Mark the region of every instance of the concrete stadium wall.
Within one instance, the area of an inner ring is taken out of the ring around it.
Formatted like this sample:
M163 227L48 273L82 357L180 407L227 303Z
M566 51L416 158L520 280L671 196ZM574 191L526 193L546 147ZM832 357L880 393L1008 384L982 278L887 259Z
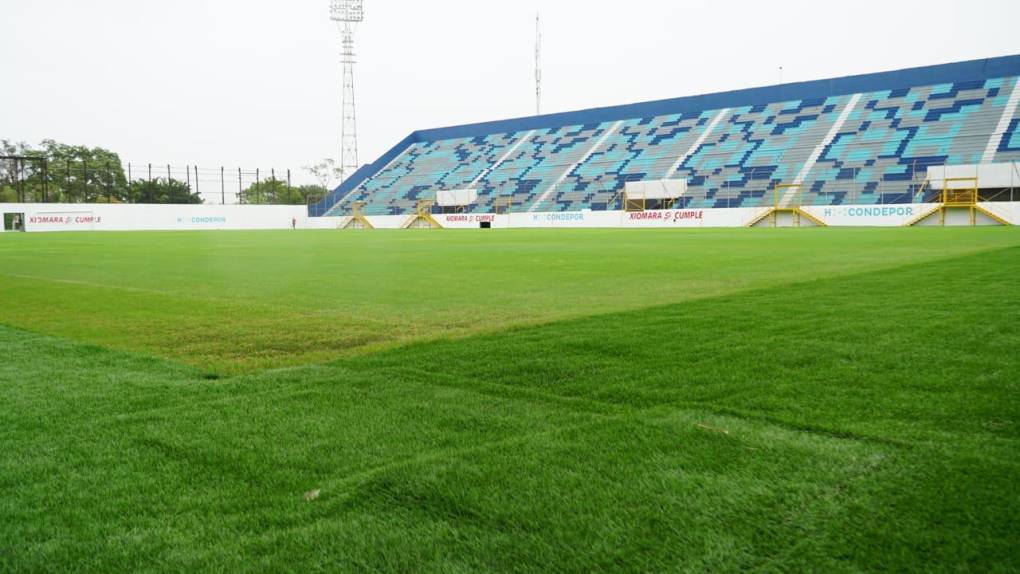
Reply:
M24 214L27 232L83 231L184 230L239 230L290 229L292 219L296 219L298 229L334 229L346 221L346 217L308 217L305 206L198 205L16 204L0 204L0 213ZM433 216L445 228L479 228L481 223L488 222L494 228L652 228L743 227L764 214L768 207L749 208L656 210L643 212L597 211L514 213L508 215L482 214L442 214ZM905 204L901 205L856 205L803 207L804 211L831 226L901 226L934 209L937 204ZM1020 202L982 203L985 208L1014 225L1020 224ZM407 222L409 215L366 216L376 229L397 229Z
M753 208L699 209L668 210L639 212L603 211L516 213L509 215L465 214L433 216L446 228L478 228L481 221L490 221L493 228L518 227L578 227L582 228L655 227L660 228L743 227L766 213L767 207ZM856 205L803 207L804 211L832 227L883 227L902 226L936 208L937 204L906 204L902 205ZM985 208L1015 225L1020 223L1020 203L997 203L982 203ZM406 216L370 217L369 221L378 228L397 227L406 220Z
M26 232L88 231L180 230L267 229L290 229L293 218L297 220L297 228L310 228L335 227L336 223L308 217L306 206L216 205L154 205L124 204L8 204L0 203L0 213L13 213L24 214Z
M742 227L766 213L767 207L751 208L697 209L663 210L639 212L602 211L516 213L509 215L467 214L434 216L445 228L477 228L482 221L489 221L493 227L579 227L584 228L661 227ZM803 210L831 227L882 227L901 226L936 208L938 204L906 204L902 205L872 205L806 206ZM1015 225L1020 223L1020 203L993 202L980 204L985 208ZM378 228L398 227L406 220L407 216L369 216L369 220Z

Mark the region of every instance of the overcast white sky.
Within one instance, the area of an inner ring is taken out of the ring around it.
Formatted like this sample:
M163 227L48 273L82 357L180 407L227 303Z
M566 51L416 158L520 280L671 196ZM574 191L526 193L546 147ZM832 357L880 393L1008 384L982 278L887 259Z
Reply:
M544 31L544 112L555 112L777 83L780 64L789 82L1020 53L1020 3L1015 0L842 1L518 0L365 0L366 21L358 28L356 77L361 163L370 162L414 129L529 115L534 109L533 50L535 12L541 11ZM131 162L294 168L339 154L339 38L328 16L328 0L257 2L249 0L0 0L0 138L36 143L43 138L110 148Z

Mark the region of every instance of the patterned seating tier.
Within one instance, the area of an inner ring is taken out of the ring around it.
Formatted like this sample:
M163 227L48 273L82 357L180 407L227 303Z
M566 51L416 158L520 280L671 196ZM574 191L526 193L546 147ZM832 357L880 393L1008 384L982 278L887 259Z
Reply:
M465 211L492 212L498 202L512 204L511 210L552 211L620 208L622 192L627 181L683 178L688 181L688 192L677 204L689 207L747 207L779 201L801 204L904 203L922 200L921 189L928 166L1020 161L1020 56L1016 56L833 80L726 93L416 133L382 159L339 188L311 214L343 215L354 201L365 201L365 214L403 214L412 212L418 200L435 198L437 190L475 188L479 199ZM859 86L882 89L851 90Z

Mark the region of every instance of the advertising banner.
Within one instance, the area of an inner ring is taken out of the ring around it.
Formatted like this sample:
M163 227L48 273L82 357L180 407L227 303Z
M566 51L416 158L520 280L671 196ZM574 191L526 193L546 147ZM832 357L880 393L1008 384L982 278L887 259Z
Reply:
M334 229L347 218L341 217L308 218L306 206L200 205L12 204L0 204L0 214L17 215L28 232L86 231L260 229ZM443 228L457 229L502 228L672 228L743 227L767 213L768 207L753 208L681 209L634 211L618 211L523 212L507 214L476 213L438 214L433 216ZM811 206L800 209L829 226L860 226L883 227L907 225L937 208L939 204ZM1020 203L998 202L980 204L1001 219L1016 224L1020 211ZM408 221L409 215L366 216L376 229L397 229Z

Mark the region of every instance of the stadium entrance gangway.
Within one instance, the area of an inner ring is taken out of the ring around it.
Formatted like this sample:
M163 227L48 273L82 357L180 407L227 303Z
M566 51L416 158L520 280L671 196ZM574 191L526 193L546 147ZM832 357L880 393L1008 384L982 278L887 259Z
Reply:
M775 227L803 227L806 220L808 226L819 227L825 227L827 224L802 208L802 184L784 184L780 183L775 185L772 191L773 197L772 205L763 212L752 218L745 226L750 227L762 226Z
M936 206L908 222L907 226L923 225L934 217L938 217L938 226L946 226L947 218L951 218L953 213L965 213L969 226L976 226L982 216L991 220L994 224L1010 225L1006 219L980 204L980 186L978 177L953 177L941 180L942 191L939 195L939 201ZM925 188L932 189L932 183L931 179L926 179L918 193L922 195Z

